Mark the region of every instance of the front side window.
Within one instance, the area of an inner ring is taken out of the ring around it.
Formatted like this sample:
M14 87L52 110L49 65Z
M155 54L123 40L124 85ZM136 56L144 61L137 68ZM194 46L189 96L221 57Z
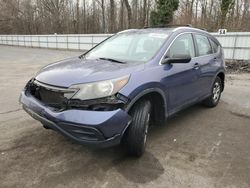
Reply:
M211 46L207 37L203 35L196 34L195 37L197 45L198 51L198 55L201 56L205 55L212 54L212 50Z
M193 39L191 34L182 34L182 35L175 39L175 40L169 49L167 53L167 57L171 58L185 56L195 57L195 53Z
M163 32L159 33L155 32L124 32L126 33L121 33L114 36L110 38L92 50L87 53L85 57L87 59L91 59L106 58L120 60L124 62L130 63L135 62L146 62L150 60L156 54L168 37L169 33Z

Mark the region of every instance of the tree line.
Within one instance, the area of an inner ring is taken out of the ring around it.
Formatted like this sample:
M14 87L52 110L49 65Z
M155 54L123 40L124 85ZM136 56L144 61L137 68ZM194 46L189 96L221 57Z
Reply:
M145 26L150 26L172 24L190 24L195 27L207 29L209 31L216 31L220 28L225 28L229 31L250 31L250 0L0 0L0 34L51 34L56 33L60 34L108 33L112 33L131 28L141 28Z

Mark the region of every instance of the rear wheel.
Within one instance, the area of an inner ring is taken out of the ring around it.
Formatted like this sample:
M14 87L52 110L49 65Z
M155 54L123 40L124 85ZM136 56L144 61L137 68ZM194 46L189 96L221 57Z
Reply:
M217 77L213 85L212 91L212 95L203 101L204 104L209 107L213 107L217 106L217 105L219 102L221 96L222 88L222 83L220 78L218 77Z
M132 155L139 157L143 154L145 149L147 137L151 114L151 105L150 101L146 100L142 100L132 108L130 115L132 116L132 121L129 127L128 128L127 134L125 139L125 143L127 147L128 152Z

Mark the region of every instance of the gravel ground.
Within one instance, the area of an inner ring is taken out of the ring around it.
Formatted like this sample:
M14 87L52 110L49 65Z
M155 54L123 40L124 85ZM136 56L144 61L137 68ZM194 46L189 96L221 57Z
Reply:
M22 110L18 103L19 94L24 85L35 72L48 63L80 54L80 52L60 51L44 49L21 48L6 46L0 46L0 89L1 93L0 102L0 187L199 187L250 187L250 94L250 74L233 74L227 75L225 91L219 104L216 108L210 109L197 105L181 112L167 122L165 126L151 128L147 150L143 157L139 159L128 157L120 147L98 150L75 144L66 139L58 133L43 129L39 122L35 121Z

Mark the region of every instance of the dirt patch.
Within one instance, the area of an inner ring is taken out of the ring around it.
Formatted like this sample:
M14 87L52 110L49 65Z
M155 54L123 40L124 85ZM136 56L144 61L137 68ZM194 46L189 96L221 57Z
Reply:
M233 60L229 61L230 60L226 61L226 69L227 73L250 73L250 60Z

